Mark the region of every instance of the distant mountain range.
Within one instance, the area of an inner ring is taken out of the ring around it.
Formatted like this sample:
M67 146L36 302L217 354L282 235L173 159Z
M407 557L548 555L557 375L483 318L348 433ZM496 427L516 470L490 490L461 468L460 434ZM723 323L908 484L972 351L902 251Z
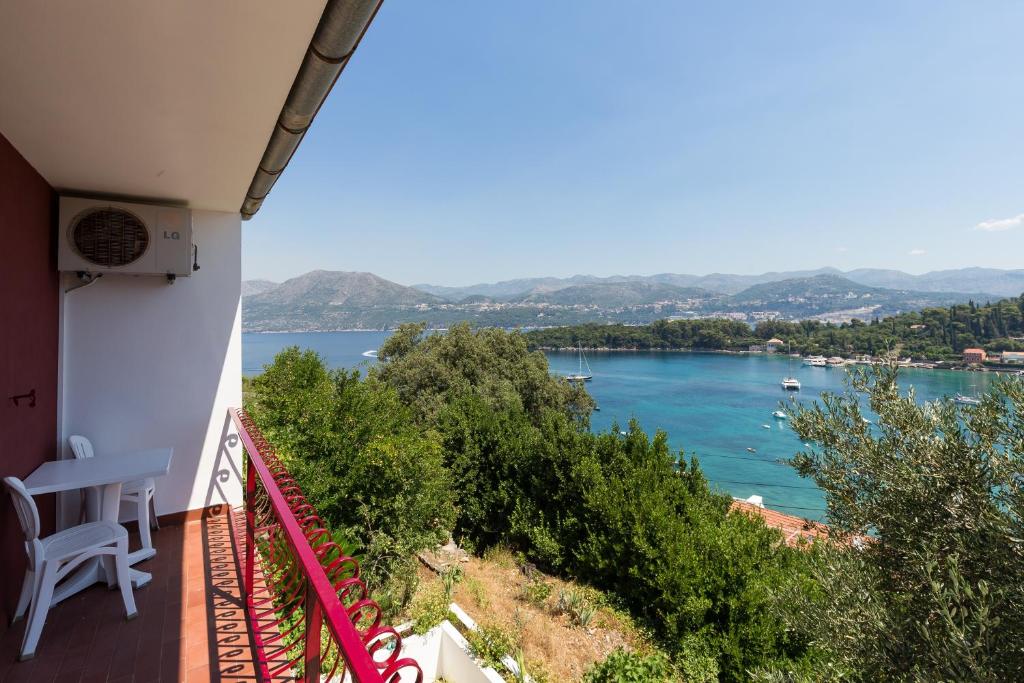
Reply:
M865 269L843 272L830 267L816 270L745 275L715 274L700 276L680 274L598 277L580 275L569 278L532 278L466 287L404 286L368 273L314 271L279 284L264 280L243 281L243 327L249 331L387 329L408 321L423 321L440 328L465 319L478 325L535 327L596 322L646 323L661 318L726 316L751 322L766 319L818 319L839 322L855 318L868 319L926 307L1017 296L1024 290L1024 271L974 268L913 275L896 271Z
M616 308L652 304L662 301L700 301L715 297L715 293L697 287L680 287L675 285L644 281L631 281L627 282L602 282L586 284L575 284L564 288L552 290L541 289L506 298L505 301L527 304L549 304L573 306L595 306L603 308Z
M457 301L467 296L478 295L495 298L509 297L532 291L553 291L574 285L585 284L630 282L650 282L686 287L696 287L723 294L735 294L754 285L820 275L838 275L861 285L928 292L983 292L999 296L1016 296L1024 291L1024 269L1008 270L985 268L969 268L928 272L921 275L914 275L896 270L874 269L860 269L845 271L829 267L812 270L768 272L757 275L745 275L714 273L707 275L673 274L667 273L648 276L619 276L599 277L587 275L578 275L567 278L550 277L510 280L495 283L456 287L417 284L412 287L449 300Z

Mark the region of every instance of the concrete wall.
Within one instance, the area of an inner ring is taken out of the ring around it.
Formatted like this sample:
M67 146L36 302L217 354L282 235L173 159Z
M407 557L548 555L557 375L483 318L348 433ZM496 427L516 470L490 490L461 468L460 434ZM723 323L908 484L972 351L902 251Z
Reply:
M423 674L423 683L433 683L441 679L461 683L504 683L505 679L493 668L481 666L472 656L468 642L449 621L445 621L423 635L403 635L402 656L411 658L417 661ZM412 670L403 670L400 677L401 683L413 683L415 679Z
M93 284L65 295L62 311L62 395L61 436L67 458L66 438L77 433L90 438L98 456L166 446L175 448L170 475L157 482L156 506L159 515L227 502L236 505L242 498L240 451L226 417L227 408L241 404L241 346L240 323L241 228L238 213L193 212L194 239L199 248L200 270L169 285L163 277L105 276ZM66 521L78 511L77 502L66 501L61 517ZM122 509L122 519L132 518L129 509Z
M0 134L0 233L3 245L3 263L0 267L0 476L25 477L42 463L55 457L57 428L58 290L54 241L55 197L52 188ZM0 490L0 557L3 563L3 580L0 586L0 632L6 629L8 620L1 615L13 613L25 565L24 537L6 492ZM54 496L42 496L37 500L44 532L52 531L54 524ZM33 391L36 397L35 406L24 398L15 405L9 397Z

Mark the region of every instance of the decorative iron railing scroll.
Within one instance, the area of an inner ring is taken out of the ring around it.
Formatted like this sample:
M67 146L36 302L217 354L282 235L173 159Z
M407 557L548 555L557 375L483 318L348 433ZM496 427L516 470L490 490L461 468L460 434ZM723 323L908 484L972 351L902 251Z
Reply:
M347 672L356 683L397 683L403 678L422 683L422 672L414 659L401 657L401 636L391 626L383 625L381 608L369 597L357 560L344 553L275 451L246 412L237 408L230 411L246 453L245 529L243 581L256 651L264 680L288 678L310 682L341 680Z

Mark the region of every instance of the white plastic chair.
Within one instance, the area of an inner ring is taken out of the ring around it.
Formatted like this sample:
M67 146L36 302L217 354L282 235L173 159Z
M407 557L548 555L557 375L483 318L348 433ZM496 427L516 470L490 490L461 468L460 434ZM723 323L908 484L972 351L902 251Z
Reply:
M91 522L64 530L40 539L40 525L37 507L21 481L14 477L5 477L3 481L9 490L20 524L25 535L25 546L28 557L28 566L13 621L20 619L31 603L28 620L19 657L23 661L33 657L50 607L55 586L88 559L99 556L104 564L104 573L109 587L119 584L128 620L135 618L137 613L130 580L128 555L128 534L124 527L112 521Z
M139 480L127 482L122 485L120 500L136 504L141 546L149 551L153 548L151 538L151 528L159 529L155 507L155 482L153 478ZM93 458L94 452L91 443L86 437L78 435L69 436L69 444L76 459ZM99 498L99 491L94 491L96 506L100 505Z

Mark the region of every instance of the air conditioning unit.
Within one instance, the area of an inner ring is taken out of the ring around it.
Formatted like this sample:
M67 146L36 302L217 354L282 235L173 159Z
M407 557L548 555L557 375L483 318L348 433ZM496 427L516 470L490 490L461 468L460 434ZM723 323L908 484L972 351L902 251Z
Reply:
M190 276L196 263L192 237L191 211L183 208L61 196L59 203L59 236L58 267L59 271L167 276L172 281L176 276Z

